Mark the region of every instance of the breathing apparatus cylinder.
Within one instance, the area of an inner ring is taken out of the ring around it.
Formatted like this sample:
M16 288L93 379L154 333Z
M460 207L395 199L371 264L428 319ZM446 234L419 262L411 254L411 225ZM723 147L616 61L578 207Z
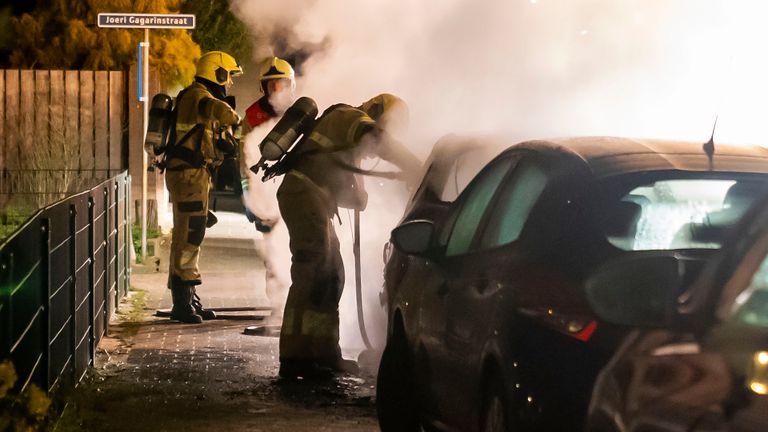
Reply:
M173 101L171 97L162 93L158 93L153 97L149 113L149 117L147 131L144 146L145 151L151 155L160 155L165 151L172 121L172 113Z
M278 160L287 152L288 152L299 136L307 132L311 128L318 113L318 109L316 103L311 98L305 97L300 97L292 106L288 108L283 116L273 128L259 146L264 159L272 161Z

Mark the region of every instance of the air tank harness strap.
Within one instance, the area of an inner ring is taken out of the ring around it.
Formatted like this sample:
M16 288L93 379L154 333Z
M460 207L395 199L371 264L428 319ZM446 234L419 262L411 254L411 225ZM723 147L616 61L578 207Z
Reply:
M166 170L175 171L192 168L200 168L206 166L201 150L200 142L197 143L195 151L182 146L185 142L196 133L203 129L203 125L198 123L193 127L174 145L169 147L166 151L166 160L179 159L189 165L189 167L180 167L168 168ZM198 137L198 141L202 141L202 136Z

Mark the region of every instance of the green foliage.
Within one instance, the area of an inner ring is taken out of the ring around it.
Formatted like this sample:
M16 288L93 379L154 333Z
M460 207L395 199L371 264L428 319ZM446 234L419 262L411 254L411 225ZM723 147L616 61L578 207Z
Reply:
M24 224L35 211L31 207L16 204L12 206L5 202L0 210L0 244L9 237L19 228Z
M185 0L182 6L182 12L196 15L196 27L192 32L192 39L199 44L203 52L217 50L227 52L236 58L240 64L248 63L253 52L252 36L247 27L231 12L229 0ZM255 3L253 7L259 7Z
M7 48L11 39L10 25L11 19L11 13L12 11L10 7L0 8L0 50L3 50Z
M141 263L141 224L135 224L131 226L132 243L137 255L137 262ZM151 239L161 237L162 233L159 228L147 226L147 239ZM146 255L151 255L155 253L155 251L151 250L148 244L148 254Z
M18 378L13 364L7 360L0 363L0 431L40 431L49 430L51 402L47 394L34 384L29 385L21 394L16 394L12 390Z
M9 66L21 68L107 70L126 70L137 61L137 44L144 39L144 30L137 29L98 28L96 24L98 12L162 13L179 13L181 5L181 0L40 0L34 12L11 18L11 29L14 46L9 59ZM167 30L153 29L150 33L150 63L160 71L161 78L166 85L185 85L191 82L195 72L194 63L201 54L200 48L192 39L188 30Z

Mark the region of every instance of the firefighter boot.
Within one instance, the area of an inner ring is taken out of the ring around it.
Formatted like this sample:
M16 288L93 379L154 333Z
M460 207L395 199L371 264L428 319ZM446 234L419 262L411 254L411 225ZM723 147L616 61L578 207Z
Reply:
M193 296L193 287L175 286L171 288L173 305L170 316L171 319L184 323L193 323L195 324L202 323L203 318L195 312L195 309L192 304Z
M214 311L209 309L205 309L202 304L199 296L198 296L194 287L191 287L193 296L192 299L192 304L194 308L196 314L201 316L203 320L211 320L216 319L216 315Z

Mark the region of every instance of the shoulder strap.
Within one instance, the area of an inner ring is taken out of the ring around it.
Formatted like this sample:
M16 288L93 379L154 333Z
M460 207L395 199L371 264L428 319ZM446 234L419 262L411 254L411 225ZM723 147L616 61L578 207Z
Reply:
M169 139L169 144L165 153L165 160L169 159L178 158L192 166L196 167L200 167L203 163L201 151L202 139L202 133L203 125L198 123L185 133L177 143L176 138L176 127L178 115L178 108L180 100L188 92L189 86L180 92L177 97L172 112L172 116L171 133ZM195 150L189 150L182 145L195 134L199 132L198 141L195 146Z

